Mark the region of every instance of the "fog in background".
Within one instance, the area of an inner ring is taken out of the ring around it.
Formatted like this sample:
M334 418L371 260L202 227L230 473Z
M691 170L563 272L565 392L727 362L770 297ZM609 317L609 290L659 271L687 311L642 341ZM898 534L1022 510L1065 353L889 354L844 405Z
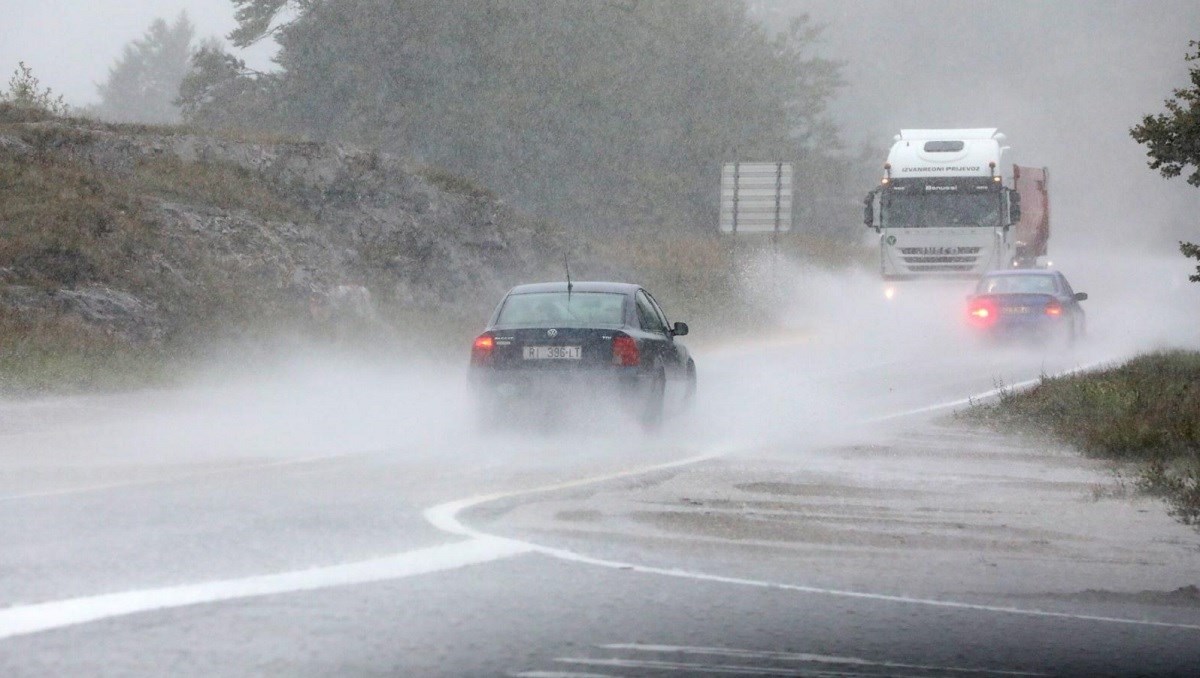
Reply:
M64 96L67 103L76 108L98 101L96 85L106 80L110 68L130 41L141 38L154 19L160 18L170 21L185 11L195 26L197 40L214 36L249 66L259 70L269 70L276 46L268 39L246 50L234 50L224 37L236 27L233 4L227 0L4 0L0 34L0 87L5 85L19 61L24 61L45 86Z
M1200 3L1188 0L1056 2L969 0L902 0L884 3L861 0L760 0L751 4L768 24L781 25L788 17L805 13L824 26L824 56L844 60L847 85L833 105L833 114L851 150L865 143L879 148L879 166L894 134L904 128L997 127L1007 135L1013 163L1050 167L1052 223L1051 256L1057 261L1083 250L1122 251L1130 250L1175 251L1176 240L1200 238L1200 191L1179 179L1166 180L1147 168L1144 149L1130 138L1128 130L1146 114L1160 112L1172 89L1186 85L1188 40L1200 39Z
M1169 252L1178 238L1196 238L1200 193L1180 180L1166 181L1146 167L1144 151L1127 133L1143 114L1159 112L1171 89L1186 83L1188 40L1200 38L1200 3L1184 0L1156 0L1152 2L996 2L992 0L903 0L885 3L862 0L755 0L748 4L768 26L782 26L790 16L806 13L825 26L824 56L844 60L847 85L833 103L833 115L851 151L867 144L877 148L880 163L893 135L902 127L998 127L1008 135L1012 162L1051 168L1053 222L1052 257L1084 249L1132 248ZM0 64L5 76L23 59L41 80L77 107L97 101L96 89L127 42L140 37L155 18L171 19L185 10L196 26L196 37L224 36L235 27L232 4L224 0L115 0L77 1L7 0L0 30ZM269 70L275 46L269 39L238 53L254 69ZM847 227L857 224L857 213L847 212Z

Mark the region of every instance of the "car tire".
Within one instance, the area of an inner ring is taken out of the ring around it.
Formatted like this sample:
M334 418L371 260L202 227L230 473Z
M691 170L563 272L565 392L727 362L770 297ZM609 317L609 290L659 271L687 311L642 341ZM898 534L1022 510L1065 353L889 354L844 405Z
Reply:
M686 373L686 381L684 397L684 404L685 410L690 410L694 408L697 394L697 376L696 367L694 361L689 359L687 364Z
M1082 336L1082 327L1077 323L1076 323L1073 318L1066 341L1066 346L1067 350L1072 350L1076 348Z
M660 367L656 371L650 382L646 395L646 400L641 418L641 424L646 431L653 432L661 428L664 414L666 386L666 378L665 371Z
M481 400L476 403L475 408L476 430L481 433L488 433L498 428L499 418L497 408L494 403L483 401Z

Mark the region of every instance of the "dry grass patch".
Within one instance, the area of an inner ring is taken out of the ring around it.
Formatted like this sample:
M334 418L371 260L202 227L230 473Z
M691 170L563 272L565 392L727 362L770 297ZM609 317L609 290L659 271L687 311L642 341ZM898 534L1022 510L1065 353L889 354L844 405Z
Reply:
M172 382L177 373L179 359L156 347L133 345L119 337L106 334L69 317L46 317L32 318L0 308L0 392L8 395L47 392L85 392L101 390L118 390Z
M135 190L167 200L191 204L200 204L227 210L244 210L265 220L304 222L312 220L312 216L282 197L258 176L244 168L228 164L205 162L185 162L173 155L139 161L134 173L132 183Z
M86 281L108 281L125 275L130 257L155 237L145 225L141 203L120 183L99 176L94 170L50 158L20 159L0 151L0 267L9 268L18 282L45 287L71 286Z

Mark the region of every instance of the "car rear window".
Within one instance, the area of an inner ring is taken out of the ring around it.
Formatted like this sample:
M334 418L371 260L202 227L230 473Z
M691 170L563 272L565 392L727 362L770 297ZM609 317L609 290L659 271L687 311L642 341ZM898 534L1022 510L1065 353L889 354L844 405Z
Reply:
M1054 294L1058 291L1053 277L1042 275L1006 275L1002 276L986 277L980 281L976 293L987 294L1014 294L1029 293Z
M534 293L514 294L505 299L495 325L508 327L537 326L574 327L605 326L618 326L624 324L624 311L625 295L617 293L574 292L569 295L565 292Z

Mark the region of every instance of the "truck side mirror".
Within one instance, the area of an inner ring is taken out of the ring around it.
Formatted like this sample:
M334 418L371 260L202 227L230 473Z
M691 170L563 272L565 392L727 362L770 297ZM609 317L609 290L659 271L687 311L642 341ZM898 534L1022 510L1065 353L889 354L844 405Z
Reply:
M863 224L871 228L874 224L874 216L873 203L874 193L868 193L864 200Z
M1021 213L1020 194L1014 191L1009 193L1009 218L1010 224L1014 224L1020 221L1021 217Z

